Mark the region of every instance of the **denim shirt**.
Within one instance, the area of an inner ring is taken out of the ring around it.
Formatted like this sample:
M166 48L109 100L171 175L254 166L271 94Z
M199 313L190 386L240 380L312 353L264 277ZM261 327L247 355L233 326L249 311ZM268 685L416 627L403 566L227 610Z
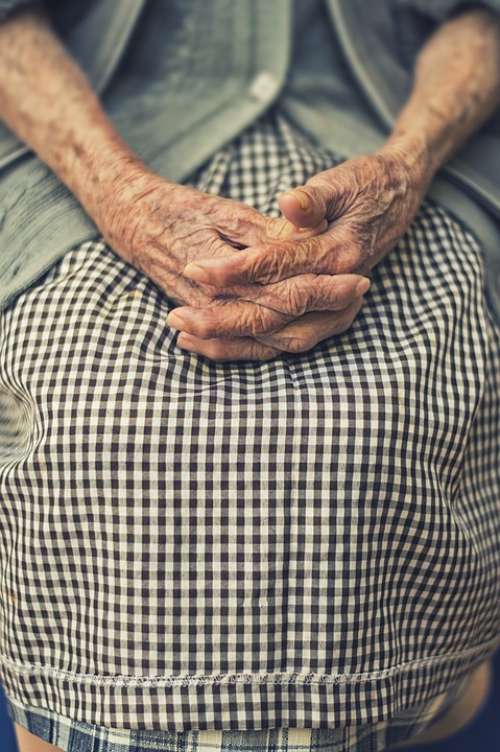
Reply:
M87 74L120 134L150 167L171 180L182 182L221 146L232 139L276 101L296 124L324 145L347 158L380 147L410 91L414 58L432 30L465 3L458 0L379 0L374 4L359 0L238 0L169 0L165 2L145 0L46 0L45 4L59 34ZM0 125L0 310L31 284L70 248L98 234L96 226L58 178L6 128ZM484 252L487 301L500 323L500 113L496 114L438 174L427 192L475 233ZM27 4L27 0L0 0L0 21L14 9ZM477 2L500 12L500 0Z

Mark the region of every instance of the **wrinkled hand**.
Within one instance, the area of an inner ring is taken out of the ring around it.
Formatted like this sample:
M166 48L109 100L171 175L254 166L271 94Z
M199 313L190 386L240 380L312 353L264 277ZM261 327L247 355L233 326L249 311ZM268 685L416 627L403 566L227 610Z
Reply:
M270 285L279 281L296 279L300 274L343 275L356 272L365 275L392 248L410 224L422 200L427 184L426 169L412 161L395 147L386 146L378 152L346 161L340 165L316 174L303 185L280 196L279 203L284 217L297 226L312 228L326 222L325 232L302 239L283 238L274 244L264 243L240 253L233 252L223 259L206 260L189 264L183 271L186 276L222 289L227 286L252 283ZM253 333L261 344L295 352L306 351L322 339L349 328L363 302L359 299L350 303L341 313L312 313L273 333ZM230 347L230 342L204 341L199 337L216 336L221 312L185 307L181 309L184 320L184 329L196 336L190 340L190 349L213 357L214 347L219 354ZM206 328L207 318L212 325Z
M298 242L287 238L271 245L265 243L241 253L233 252L225 258L192 263L184 269L184 274L193 279L221 287L234 284L251 283L269 284L307 272L322 275L367 272L388 252L407 229L420 205L427 185L424 172L418 164L413 164L395 148L386 147L373 154L351 159L335 167L318 173L301 186L281 195L279 201L283 215L292 223L304 227L313 227L326 220L328 226L323 233Z
M241 337L213 337L205 338L180 332L177 343L180 347L217 361L252 360L266 361L287 353L301 353L310 350L323 340L345 331L350 327L363 304L364 300L361 295L342 310L330 312L313 312L302 315L272 334ZM367 289L370 280L362 283Z
M183 311L205 310L203 321L195 333L204 338L231 338L231 359L246 358L249 351L252 356L271 358L280 353L276 346L256 341L254 336L281 330L297 318L314 311L342 311L329 326L336 329L345 324L347 307L353 310L360 305L360 296L369 282L358 275L348 274L335 277L308 273L267 285L247 283L224 286L224 290L188 278L183 273L184 268L193 260L222 258L245 252L248 247L279 244L283 238L295 239L314 236L326 227L326 221L301 231L286 219L266 217L247 205L211 194L205 194L191 187L170 183L152 173L142 172L123 181L109 203L103 205L99 219L99 227L109 245L130 263L143 272L175 302L188 305L169 314L168 323L180 329L186 329L186 320L181 318ZM296 341L294 330L282 340ZM221 347L221 341L208 343L210 347ZM300 325L298 338L302 337ZM365 287L358 288L360 281ZM177 342L182 344L182 335Z
M108 201L104 202L97 220L104 238L115 251L152 280L174 302L180 304L207 305L222 297L220 291L194 281L183 275L184 266L200 258L224 258L239 249L264 243L269 235L278 238L289 231L294 238L298 235L297 229L286 220L266 217L247 205L215 195L203 193L191 187L167 181L153 173L142 170L134 174L125 174L121 183ZM317 228L306 232L311 235L321 230Z

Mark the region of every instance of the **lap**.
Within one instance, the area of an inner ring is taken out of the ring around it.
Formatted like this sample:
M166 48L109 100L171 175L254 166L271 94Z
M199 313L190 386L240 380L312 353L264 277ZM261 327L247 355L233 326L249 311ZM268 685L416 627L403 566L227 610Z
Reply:
M483 294L481 253L474 238L440 208L427 202L398 246L376 269L366 304L351 329L307 352L262 363L215 363L176 348L176 335L164 324L172 303L151 283L100 242L71 250L51 271L1 315L0 392L3 419L0 424L0 557L4 611L3 634L11 661L78 668L78 675L137 675L176 674L196 657L199 672L242 672L249 666L282 666L279 646L294 642L285 668L309 673L349 675L417 662L421 656L455 655L459 671L471 648L487 650L498 633L499 517L500 480L494 438L499 418L499 333L488 317ZM224 185L229 196L248 185L235 171ZM132 710L108 709L130 724L138 719ZM227 635L238 626L238 650L232 654ZM270 183L269 171L265 182L268 201L282 185ZM82 695L91 710L94 697L82 682ZM202 623L205 648L195 642ZM255 178L255 197L263 185Z
M367 303L351 329L300 355L285 355L265 364L217 363L176 348L176 333L164 323L173 304L148 280L99 242L86 244L68 253L40 282L23 295L3 316L0 393L5 420L0 455L7 459L33 447L40 416L51 416L51 451L64 461L66 436L71 435L70 448L93 437L101 452L164 441L176 431L176 449L163 447L164 454L187 453L196 440L206 448L197 472L202 472L209 451L214 456L238 440L248 457L260 453L255 444L269 432L284 439L266 448L271 461L286 450L295 456L305 441L315 450L330 461L344 451L363 464L371 458L377 463L395 448L398 461L418 475L414 460L424 458L453 482L454 461L460 456L483 395L490 386L498 359L498 333L486 312L482 289L482 262L475 241L439 208L426 204L396 250L376 270ZM418 455L406 453L401 438L414 444ZM9 434L7 426L17 425L17 435ZM428 442L433 441L433 453L427 452ZM189 423L188 435L179 429Z
M495 448L488 439L498 417L497 388L491 384L498 362L498 335L488 320L482 296L480 257L471 237L437 207L426 205L397 249L377 270L367 304L350 331L328 340L310 352L258 364L215 363L176 348L175 335L164 323L172 304L150 282L98 242L71 251L44 280L21 297L3 317L2 398L16 418L18 434L3 440L3 512L11 521L13 507L19 510L17 525L29 536L46 535L50 524L52 561L77 561L89 577L97 568L104 588L108 587L106 548L112 540L126 558L131 529L149 557L158 557L157 542L173 540L174 530L190 521L190 533L222 569L232 544L253 559L256 580L269 582L268 562L282 559L281 537L297 534L296 565L306 573L292 577L292 588L312 588L314 608L327 596L325 574L334 575L331 554L344 541L343 577L353 587L375 559L387 573L394 598L415 602L415 631L409 632L406 650L420 641L419 631L438 624L430 602L438 596L453 617L447 627L450 642L469 617L460 614L465 597L469 598L468 614L483 608L485 629L492 609L484 606L494 581L469 560L474 547L483 546L482 565L494 563L495 502L484 503L495 491ZM28 588L40 599L40 581L53 593L56 581L72 602L77 598L71 574L62 578L33 550ZM191 575L180 560L173 572L165 573L165 562L150 582L156 598L173 586L188 594ZM435 570L425 572L430 600L419 604L415 578L429 560ZM358 602L367 619L378 584L374 582ZM369 631L359 641L356 652L369 654L373 647ZM116 620L125 624L130 602L116 603ZM254 600L249 590L242 601L250 619ZM346 611L345 629L353 628L355 616ZM221 603L230 603L233 597L223 586ZM199 571L195 586L205 588L205 574ZM449 555L462 563L450 574ZM124 583L133 576L124 558ZM42 514L44 497L52 503ZM475 582L475 598L466 595ZM189 651L188 641L178 650Z

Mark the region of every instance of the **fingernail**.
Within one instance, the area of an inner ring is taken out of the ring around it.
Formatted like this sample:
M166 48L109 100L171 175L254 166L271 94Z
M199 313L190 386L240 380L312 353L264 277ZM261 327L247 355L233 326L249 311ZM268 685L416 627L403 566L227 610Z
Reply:
M290 196L296 198L302 210L306 211L310 208L311 204L310 199L307 193L300 188L296 188L279 194L277 198L281 198L283 196Z
M360 297L362 295L366 293L369 288L370 288L371 284L370 280L368 278L364 278L357 284L355 290L356 296Z
M293 191L292 193L298 201L301 208L306 211L310 208L311 204L310 198L306 192L299 188Z

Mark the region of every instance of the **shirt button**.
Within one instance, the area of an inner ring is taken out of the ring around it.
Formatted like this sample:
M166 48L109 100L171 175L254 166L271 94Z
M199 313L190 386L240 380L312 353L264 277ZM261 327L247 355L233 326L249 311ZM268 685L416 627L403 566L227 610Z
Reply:
M268 71L262 71L255 77L250 86L250 92L253 97L260 101L265 101L271 98L278 88L278 83L273 74Z

